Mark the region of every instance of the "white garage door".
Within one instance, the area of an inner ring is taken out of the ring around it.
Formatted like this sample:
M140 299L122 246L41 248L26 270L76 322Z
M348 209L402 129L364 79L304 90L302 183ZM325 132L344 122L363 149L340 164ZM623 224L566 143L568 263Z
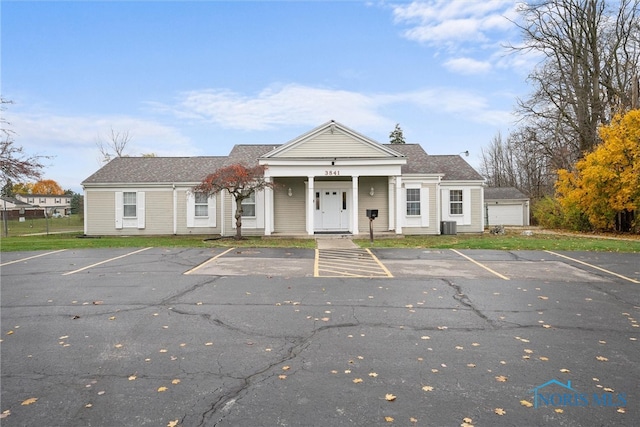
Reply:
M495 205L488 204L488 213L489 225L498 225L521 226L523 225L523 207L521 204L513 205Z

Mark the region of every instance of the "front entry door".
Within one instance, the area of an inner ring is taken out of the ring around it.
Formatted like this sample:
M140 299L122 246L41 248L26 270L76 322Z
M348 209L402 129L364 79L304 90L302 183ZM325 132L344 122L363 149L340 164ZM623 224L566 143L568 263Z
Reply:
M319 198L319 204L316 200L316 206L315 229L318 231L348 231L348 225L347 194L346 190L330 189L321 189L316 194Z

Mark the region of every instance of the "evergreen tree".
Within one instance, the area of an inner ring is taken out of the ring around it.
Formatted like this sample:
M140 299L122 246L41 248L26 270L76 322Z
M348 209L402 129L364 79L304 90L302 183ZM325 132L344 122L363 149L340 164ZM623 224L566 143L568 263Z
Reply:
M404 138L402 129L401 129L399 124L396 124L394 130L389 134L391 144L405 144L405 140Z

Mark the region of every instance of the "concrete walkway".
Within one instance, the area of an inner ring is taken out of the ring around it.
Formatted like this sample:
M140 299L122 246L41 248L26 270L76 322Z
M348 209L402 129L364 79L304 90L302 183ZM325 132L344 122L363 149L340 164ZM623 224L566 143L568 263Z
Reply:
M354 249L359 248L350 238L342 237L317 237L316 240L318 249Z

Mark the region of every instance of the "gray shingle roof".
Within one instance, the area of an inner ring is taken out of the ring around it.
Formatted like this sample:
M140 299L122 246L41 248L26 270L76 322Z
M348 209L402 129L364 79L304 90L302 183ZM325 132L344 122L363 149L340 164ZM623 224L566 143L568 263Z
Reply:
M405 155L407 159L407 164L402 167L402 174L443 174L443 180L485 180L476 170L459 155L428 155L420 144L384 144Z
M228 156L194 157L117 157L82 182L85 184L108 183L195 183L199 182L209 174L222 167L239 163L249 166L257 166L259 157L278 147L274 144L259 144L255 145L235 145ZM482 176L461 157L457 155L428 155L419 144L382 144L407 157L407 164L402 166L402 174L443 174L443 180L483 180Z
M526 195L514 187L487 187L484 192L485 200L489 200L520 199L529 199Z
M214 156L210 157L116 157L84 181L83 184L106 183L198 183L209 174L223 166L228 157L224 156Z

